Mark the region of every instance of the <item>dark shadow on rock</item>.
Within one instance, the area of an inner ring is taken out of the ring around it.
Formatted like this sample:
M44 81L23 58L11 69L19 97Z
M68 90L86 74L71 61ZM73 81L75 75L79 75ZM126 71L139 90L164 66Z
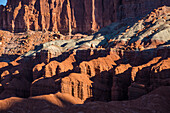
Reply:
M14 55L2 54L0 57L0 62L10 62L14 60L20 56L16 54Z

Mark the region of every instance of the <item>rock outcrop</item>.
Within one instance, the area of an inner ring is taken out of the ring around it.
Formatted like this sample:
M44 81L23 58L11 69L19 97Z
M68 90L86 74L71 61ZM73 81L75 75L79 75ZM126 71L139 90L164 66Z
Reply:
M82 105L72 105L75 104L82 104L81 100L77 98L72 97L71 95L59 93L34 97L33 97L26 99L18 98L14 97L3 100L0 100L0 107L1 105L0 111L1 113L12 112L28 113L30 112L34 113L35 112L43 112L41 113L48 112L52 112L73 113L87 113L91 112L96 113L94 112L101 113L107 112L118 113L116 112L124 113L131 112L140 113L144 113L148 112L150 113L157 112L168 113L170 109L169 107L170 103L170 91L169 93L170 88L169 86L165 86L159 88L154 91L135 100L127 101L120 101L102 102L92 102L86 103Z
M157 0L155 1L151 0L137 1L133 0L129 1L125 0L83 0L77 2L77 0L52 0L48 1L44 0L17 0L13 1L9 0L8 1L6 6L0 6L0 25L1 29L4 29L19 32L17 31L36 30L40 30L47 31L45 30L58 31L68 33L82 32L91 33L97 31L101 28L110 24L113 22L122 20L128 18L140 17L145 15L155 8L164 5L170 5L170 0Z
M32 108L35 109L40 107L41 108L36 112L49 112L43 109L40 109L43 108L44 108L44 106L48 107L52 107L53 105L53 108L58 109L63 108L76 104L81 104L83 103L80 99L73 97L72 96L68 94L60 93L58 91L58 93L47 95L35 96L30 98L24 99L25 98L12 97L7 99L1 100L0 101L0 107L1 105L0 111L1 113L6 112L6 110L10 109L9 105L10 106L16 107L15 106L20 109L20 108L22 109L23 108L23 104L27 106L29 110L28 111L34 112L34 109L33 111L31 110ZM18 107L17 102L21 102L22 103L21 107L19 104L20 107ZM24 111L19 111L21 110L17 111L22 113ZM16 112L15 109L14 112ZM26 110L25 107L24 109Z
M30 93L31 96L35 96L49 94L56 93L57 91L56 87L55 82L52 78L48 78L44 79L42 76L41 78L37 79L36 80L32 82L30 90L31 90Z
M13 96L24 97L43 95L54 94L58 92L65 93L84 102L97 101L104 101L106 102L116 100L126 100L135 99L145 95L162 86L169 86L170 84L169 78L170 62L170 36L170 24L169 26L170 11L170 7L163 6L155 10L139 21L126 19L119 22L115 22L96 33L88 37L66 40L54 40L44 41L47 43L40 43L44 38L35 38L35 40L31 40L31 37L28 38L25 33L11 33L8 35L7 32L2 32L4 33L3 37L5 45L5 52L11 47L5 42L9 42L8 38L5 38L7 36L11 37L10 43L14 42L12 37L16 35L19 36L21 40L16 42L26 43L28 41L28 46L32 42L36 42L41 45L34 46L35 48L19 57L13 61L0 62L0 73L1 77L0 82L0 99L8 98ZM51 33L47 31L43 33L29 31L36 36L41 34L41 37L52 35L51 37L58 34L53 32ZM18 48L17 46L13 51Z
M61 86L61 91L62 93L66 93L72 95L73 97L80 98L82 100L86 100L88 98L93 97L92 90L92 84L93 82L89 79L88 75L83 74L71 73L71 74L66 77L65 76L62 80L61 78L60 88Z
M28 67L23 70L17 71L13 71L14 69L16 70L25 64L27 60L21 62L20 66L13 68L2 62L2 65L5 65L5 68L1 68L5 70L3 70L1 76L2 91L4 91L3 87L7 84L11 82L15 76L18 77L17 73L22 76L29 81L32 77L33 81L31 87L30 95L34 96L59 92L66 93L84 100L88 98L93 98L93 100L101 101L120 100L132 99L137 98L157 88L157 87L169 85L169 60L169 54L167 54L170 50L169 46L163 46L156 49L147 50L141 51L112 50L102 49L95 49L79 50L75 53L67 53L67 57L63 53L65 59L49 58L48 63L44 58L44 62L37 60L42 57L46 57L46 54L41 54L41 57L33 57L34 59L32 63L28 69ZM28 77L27 72L31 71L31 68L33 73ZM147 59L145 57L147 53ZM83 54L85 57L81 57ZM8 72L14 72L11 74ZM88 54L93 52L93 54ZM14 65L18 64L12 63ZM77 87L80 85L80 88ZM84 90L77 90L82 89ZM143 59L141 60L137 59Z

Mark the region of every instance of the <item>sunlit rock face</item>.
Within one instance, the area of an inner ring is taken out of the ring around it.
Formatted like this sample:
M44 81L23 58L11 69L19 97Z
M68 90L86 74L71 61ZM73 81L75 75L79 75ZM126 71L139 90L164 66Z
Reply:
M140 1L132 0L78 0L80 1L74 0L21 0L17 0L13 1L9 0L8 1L6 6L0 6L0 25L1 29L4 29L17 32L19 31L34 30L45 30L65 32L82 32L91 33L97 31L101 28L110 24L113 22L119 21L128 18L140 17L145 15L152 10L157 7L170 4L170 0L138 0Z
M170 109L169 93L170 79L170 7L166 6L162 6L152 11L142 18L130 19L115 22L101 29L97 32L91 35L87 35L83 38L66 38L71 35L64 36L58 32L45 31L52 25L45 22L49 19L48 14L44 12L45 16L40 18L40 20L44 18L43 22L44 26L38 26L38 29L42 27L44 31L31 31L16 33L12 33L8 31L0 30L0 40L2 44L0 48L2 56L0 55L0 68L0 112L6 112L7 111L16 112L28 110L30 112L49 112L54 111L71 113L75 112L80 113L92 111L95 112L137 112L145 113L148 112L160 112L167 113ZM20 2L16 11L22 11L22 5L28 3L25 1ZM9 58L18 53L20 56L14 60L5 60L4 57ZM73 1L68 1L66 2L67 9L73 8ZM43 10L51 3L56 1L50 1L44 7L42 4L37 6L43 6ZM81 36L78 33L72 37ZM37 4L36 0L30 4ZM72 106L72 104L84 104L82 105L76 105ZM76 4L81 3L81 1L77 1ZM78 13L76 11L81 9L76 9L74 13ZM94 2L93 0L92 4L101 2ZM68 26L68 30L73 27ZM31 28L29 25L26 29ZM3 56L4 52L7 55ZM21 27L23 25L17 24ZM120 3L126 3L128 1Z
M36 46L34 50L32 50L21 56L14 61L6 63L7 62L0 62L1 90L0 98L6 98L5 93L10 94L6 97L15 96L24 97L41 95L59 92L69 94L84 101L102 101L121 100L134 99L146 94L159 87L169 85L169 69L170 67L169 62L170 48L169 44L170 38L170 26L169 22L170 16L170 7L164 6L154 10L146 16L139 20L135 20L131 21L127 19L120 22L115 22L108 26L103 28L96 33L85 38L65 40L55 40L44 43L40 40L36 40L42 43ZM25 41L17 40L22 43L17 43L15 44L30 45L31 43L36 44L33 40L38 39L36 36L42 37L41 33L34 31L29 31L33 35L27 36L26 34L2 32L4 34L2 43L9 42L10 37L16 36L14 41L19 34L21 39L25 39ZM13 40L10 40L10 44L6 44L5 50L16 46L11 46ZM46 31L44 34L53 36L54 35ZM18 48L16 47L10 51L15 52ZM14 83L18 81L18 85ZM24 84L24 88L23 86L19 84Z

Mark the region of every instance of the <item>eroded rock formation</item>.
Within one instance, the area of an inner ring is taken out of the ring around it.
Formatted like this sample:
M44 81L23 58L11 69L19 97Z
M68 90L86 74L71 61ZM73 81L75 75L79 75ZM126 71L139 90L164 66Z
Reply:
M4 38L8 36L11 37L10 44L14 39L12 37L16 35L24 38L21 40L16 42L26 43L30 39L30 43L35 41L40 45L35 46L35 48L19 57L13 61L6 61L0 62L0 99L12 97L29 97L29 99L23 99L21 103L25 101L34 101L34 98L38 99L41 103L44 99L55 105L51 107L63 107L65 105L65 101L69 103L76 104L93 101L103 101L109 103L97 102L88 103L81 106L87 106L94 110L94 106L106 105L104 108L113 104L120 111L119 107L121 106L124 108L128 106L128 108L135 106L132 111L137 112L144 111L142 112L147 112L152 108L155 110L150 112L165 111L165 112L169 110L169 91L168 93L170 82L170 39L170 23L169 25L170 17L170 8L165 6L155 9L155 10L139 21L126 19L120 22L116 22L102 29L98 32L88 37L66 40L54 40L44 43L40 43L42 40L38 43L39 38L32 40L23 33L17 33L8 35L7 32L3 32L3 43L7 46L3 49L6 51L13 46L7 44L9 38ZM43 35L55 35L45 31L44 33L28 31L33 33L36 36L41 34L40 38L45 36ZM66 8L72 7L71 2L66 2L70 4ZM141 108L141 105L145 105L145 109ZM31 96L43 95L38 97L33 97ZM5 103L9 99L3 100ZM76 108L72 110L78 112ZM124 102L115 101L116 100L120 100ZM63 111L59 108L56 110ZM17 46L13 51L16 51ZM160 102L164 102L163 104L158 103ZM114 101L116 102L107 102L109 101ZM157 107L158 105L162 110ZM11 109L14 109L12 105ZM4 109L8 109L5 106ZM70 109L69 112L73 112ZM129 100L130 102L124 100ZM84 109L78 106L79 108Z
M46 60L39 62L39 58L48 56L48 54L41 54L41 57L29 58L30 60L22 60L17 64L12 61L13 66L6 64L2 62L1 75L2 92L8 90L8 86L12 85L14 81L18 80L22 82L24 80L28 81L33 80L32 85L23 85L28 86L25 90L21 90L22 94L19 96L24 97L24 92L29 92L29 88L31 86L30 95L34 96L46 94L59 92L66 93L84 100L88 98L93 98L93 100L103 101L118 100L123 100L136 98L149 92L157 88L157 87L169 85L169 53L170 49L168 45L164 47L160 47L156 49L140 51L122 51L121 55L120 53L121 50L92 49L84 50L79 50L75 53L68 53L68 57L67 57L62 61L56 59L50 58L47 63ZM98 54L92 55L94 54L89 54L88 55L89 51L98 51ZM137 60L145 56L147 52L148 54L147 59ZM27 64L32 58L32 63L29 64L29 67L22 64ZM26 66L28 67L18 71L22 66ZM14 89L21 88L14 85ZM19 95L19 94L15 92L12 92L12 94ZM82 54L85 55L86 53L86 57L82 58ZM30 74L28 77L28 71ZM86 60L83 58L88 58Z
M64 32L70 32L68 33L75 32L84 32L89 33L97 31L101 28L110 24L113 22L123 20L121 19L129 18L140 17L145 15L155 8L164 5L170 5L170 0L155 0L157 1L151 0L138 1L132 0L133 1L121 0L83 0L79 1L75 0L23 0L17 0L13 1L9 0L8 1L6 6L0 6L0 25L1 29L5 29L18 32L18 31L35 30L48 30Z

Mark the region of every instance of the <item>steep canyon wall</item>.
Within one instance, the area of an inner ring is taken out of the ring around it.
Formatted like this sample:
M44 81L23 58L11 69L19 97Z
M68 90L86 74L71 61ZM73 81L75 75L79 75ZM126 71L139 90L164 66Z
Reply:
M145 15L153 9L163 5L170 5L170 0L137 0L139 1L133 0L77 0L22 0L8 0L7 5L5 6L0 6L0 28L3 29L17 32L21 31L34 30L42 30L59 31L63 33L73 32L80 32L91 33L97 31L101 28L110 24L113 22L121 20L127 18L140 17Z

